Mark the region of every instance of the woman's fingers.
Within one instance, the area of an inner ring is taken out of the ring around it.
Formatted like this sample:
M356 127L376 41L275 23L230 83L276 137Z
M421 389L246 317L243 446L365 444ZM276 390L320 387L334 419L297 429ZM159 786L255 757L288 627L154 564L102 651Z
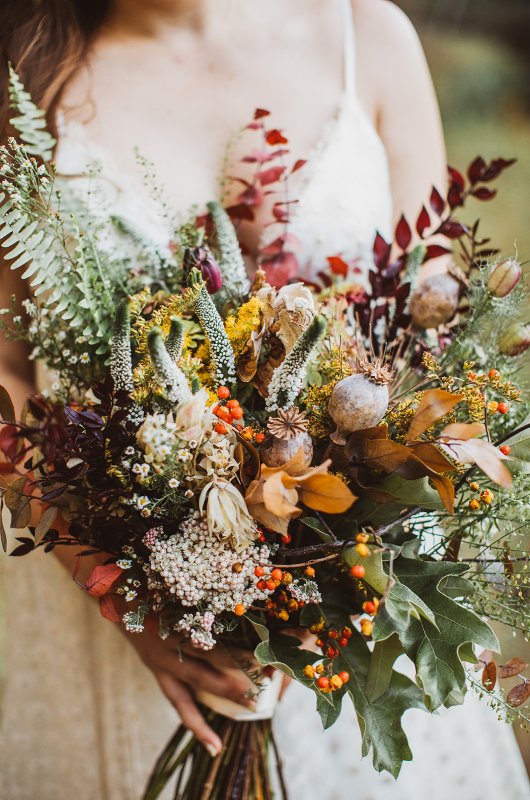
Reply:
M243 673L228 673L222 672L197 659L187 658L179 665L179 678L193 689L202 689L221 697L229 699L239 704L251 707L253 703L252 699L246 696L250 686Z
M191 731L213 757L219 754L222 749L222 741L206 722L197 707L193 697L189 689L172 675L165 672L161 672L155 675L162 690L177 711L183 724Z

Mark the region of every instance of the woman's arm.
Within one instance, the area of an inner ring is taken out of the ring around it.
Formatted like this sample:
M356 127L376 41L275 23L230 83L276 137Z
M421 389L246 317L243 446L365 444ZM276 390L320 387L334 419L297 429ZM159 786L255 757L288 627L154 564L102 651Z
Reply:
M355 17L361 102L373 119L387 151L389 160L395 222L404 214L411 224L415 221L422 206L427 206L432 186L436 186L443 195L446 185L446 154L439 109L430 73L422 47L414 27L404 13L389 0L352 0ZM445 265L444 259L437 259L424 271L430 273L444 271Z

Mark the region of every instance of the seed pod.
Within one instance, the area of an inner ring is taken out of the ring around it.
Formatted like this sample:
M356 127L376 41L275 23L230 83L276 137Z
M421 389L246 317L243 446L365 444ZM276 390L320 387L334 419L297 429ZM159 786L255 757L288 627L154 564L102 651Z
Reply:
M200 272L205 282L208 293L213 294L217 292L221 289L223 282L222 275L220 267L209 248L202 246L186 248L183 259L184 272L189 273L193 268L197 268Z
M360 372L342 380L335 385L328 406L328 412L338 428L330 437L335 444L344 445L349 434L362 429L373 427L379 423L388 409L389 399L388 383L392 380L392 373L384 365L365 363Z
M508 259L497 264L492 271L487 286L488 289L492 295L498 298L502 298L508 295L516 286L519 282L522 276L522 269L520 264L514 259Z
M412 294L410 298L409 308L414 326L423 329L435 328L450 321L456 312L460 293L460 287L457 281L448 274L436 275L420 284Z
M519 322L515 322L510 324L500 338L499 343L499 349L502 354L508 356L518 356L525 352L530 346L530 326Z
M311 436L307 432L303 432L288 440L270 436L260 448L260 455L261 459L265 465L272 468L281 466L285 464L302 448L303 453L304 463L307 468L311 465L313 454L313 445Z

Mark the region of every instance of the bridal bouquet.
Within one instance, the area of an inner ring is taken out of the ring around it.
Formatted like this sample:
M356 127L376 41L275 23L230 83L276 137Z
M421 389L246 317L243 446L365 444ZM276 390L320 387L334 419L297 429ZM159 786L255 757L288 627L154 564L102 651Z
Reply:
M155 625L161 637L176 636L202 651L221 646L248 675L254 711L198 693L209 721L224 741L224 753L213 759L180 727L157 762L144 796L155 799L177 770L176 798L273 797L267 754L276 748L270 722L279 681L267 669L283 672L312 691L324 728L336 722L344 697L351 699L362 731L364 756L372 749L374 766L398 776L403 761L413 758L400 722L407 708L436 709L461 703L469 684L512 719L530 694L522 658L497 666L498 641L487 621L500 621L527 633L528 430L528 406L515 382L530 341L529 327L515 320L529 298L517 260L501 258L455 215L469 196L485 201L494 195L488 185L511 162L475 160L465 177L453 169L446 199L433 189L430 211L423 209L416 223L416 245L408 221L400 220L393 245L377 236L368 284L355 283L349 263L334 255L315 282L282 281L286 245L294 244L284 230L250 284L232 220L219 203L209 203L208 214L176 228L170 247L163 251L117 218L96 216L56 183L50 158L54 142L14 72L10 88L19 136L1 150L0 239L14 268L23 268L35 298L3 315L8 335L25 339L54 372L52 391L31 397L19 422L6 391L0 388L0 449L15 478L1 487L1 503L10 510L12 528L25 528L12 555L82 544L83 553L101 553L101 563L79 584L100 602L102 615L134 632ZM433 229L461 246L460 266L423 284L417 281L420 265L448 250L426 241ZM266 130L266 112L258 111L252 126L265 134L254 186L272 183L270 162L278 156L278 132ZM247 186L240 205L230 210L236 226L253 211ZM400 655L414 663L415 681L394 667ZM517 681L506 695L496 687L497 679ZM41 506L40 522L31 526L30 504ZM57 522L59 513L69 524L68 535ZM275 213L280 224L287 225L286 213Z

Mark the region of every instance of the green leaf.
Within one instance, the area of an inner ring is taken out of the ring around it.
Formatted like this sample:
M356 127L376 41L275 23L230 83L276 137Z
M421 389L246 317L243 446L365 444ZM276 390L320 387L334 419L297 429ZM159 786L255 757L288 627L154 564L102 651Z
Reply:
M440 510L444 507L439 494L430 484L428 478L426 477L415 480L408 480L401 478L398 474L393 474L386 479L380 484L380 488L385 492L394 497L396 501L405 506L419 506L426 509L433 510Z
M374 700L370 699L367 688L372 656L366 642L358 632L354 631L347 647L341 649L339 656L335 660L337 671L344 670L349 672L350 678L345 686L354 704L362 735L362 753L364 757L373 749L373 765L378 771L387 770L396 778L399 774L403 761L411 761L412 755L406 736L401 725L402 714L409 708L423 708L421 693L418 688L408 677L392 671L386 690Z
M373 588L378 594L383 594L388 584L388 577L383 568L382 551L375 551L368 557L360 557L354 546L345 548L342 557L344 561L350 568L355 565L362 564L366 571L363 580Z
M316 707L321 719L325 731L334 724L340 715L342 707L342 701L344 696L344 692L334 692L329 694L325 694L321 692L317 692Z
M387 689L391 679L393 670L393 666L396 660L404 651L397 635L393 634L388 638L383 641L377 641L372 652L371 660L366 683L366 691L368 699L373 702L379 698Z
M290 677L311 688L320 696L328 698L328 702L333 704L332 696L323 695L314 684L309 683L303 672L304 667L309 664L313 664L321 658L316 653L300 648L300 641L294 637L274 632L269 637L258 644L254 652L255 657L262 666L272 666L280 670Z
M457 591L459 595L468 590L467 582L460 576L469 568L464 564L410 559L399 557L394 564L395 573L399 580L421 598L434 615L437 628L422 616L418 618L410 617L408 625L396 624L395 629L407 654L415 662L418 682L423 687L425 703L429 710L434 710L444 704L454 704L456 697L463 697L466 690L466 678L462 660L468 657L470 651L469 644L474 643L488 649L498 651L499 645L496 637L491 628L472 611L455 602L452 596ZM458 584L453 583L455 577L459 578Z
M324 542L328 542L333 540L332 536L327 530L324 524L319 520L315 518L309 517L304 517L300 519L300 522L315 531Z
M422 616L436 627L436 623L434 615L427 605L410 589L406 585L396 582L391 588L382 602L375 620L373 635L374 640L383 640L400 630L405 630L413 617L418 619Z

